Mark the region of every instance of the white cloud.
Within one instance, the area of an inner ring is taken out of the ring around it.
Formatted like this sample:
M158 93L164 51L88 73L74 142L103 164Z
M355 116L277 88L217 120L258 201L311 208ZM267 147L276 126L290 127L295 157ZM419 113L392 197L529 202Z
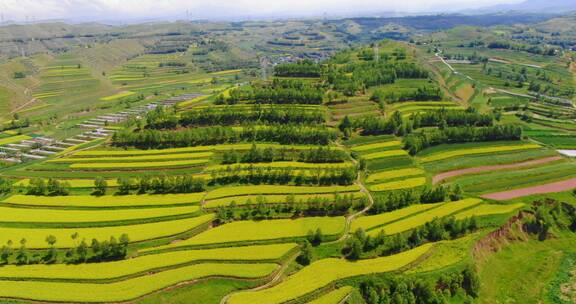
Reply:
M4 16L6 20L18 20L69 19L90 21L94 20L148 18L166 17L183 18L188 10L194 18L222 19L227 17L297 15L307 16L325 13L332 14L343 14L390 11L413 12L451 10L476 7L502 3L515 3L522 0L407 0L403 1L395 0L0 0L0 11Z

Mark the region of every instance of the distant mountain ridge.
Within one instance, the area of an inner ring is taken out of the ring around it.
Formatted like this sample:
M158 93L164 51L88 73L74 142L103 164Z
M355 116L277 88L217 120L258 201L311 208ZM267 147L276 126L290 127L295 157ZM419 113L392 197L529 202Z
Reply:
M525 12L538 13L558 13L562 14L571 12L572 11L576 11L576 0L527 0L520 3L514 4L498 5L485 8L481 11L486 12L517 11Z

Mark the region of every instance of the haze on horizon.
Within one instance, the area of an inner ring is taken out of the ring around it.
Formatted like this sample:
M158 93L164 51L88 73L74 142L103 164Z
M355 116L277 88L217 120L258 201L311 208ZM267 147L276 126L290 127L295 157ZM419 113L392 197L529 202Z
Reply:
M522 0L411 0L407 1L385 0L278 0L271 1L265 0L149 0L0 0L0 13L3 21L14 21L18 22L48 20L64 20L76 22L107 21L124 22L142 20L206 19L213 20L263 18L288 17L312 17L326 15L331 17L359 15L376 15L380 13L446 13L500 4L512 4L522 2Z

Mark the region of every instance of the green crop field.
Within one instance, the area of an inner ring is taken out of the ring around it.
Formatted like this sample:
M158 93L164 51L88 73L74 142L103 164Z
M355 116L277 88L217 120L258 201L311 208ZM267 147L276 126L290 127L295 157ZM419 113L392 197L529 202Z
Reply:
M182 153L203 152L217 151L219 152L231 150L241 151L251 149L253 145L251 144L224 144L222 145L189 147L183 148L158 149L142 150L91 150L79 151L74 154L75 157L122 157L135 156L154 155L161 154L161 155ZM305 150L313 148L315 146L297 145L290 145L268 144L262 143L255 146L262 149L267 148L284 148L287 150Z
M462 219L474 216L485 216L499 214L503 214L510 213L523 207L526 204L520 203L504 205L487 204L483 204L465 211L456 214L455 217L457 219Z
M394 234L410 230L431 221L435 218L444 217L458 212L459 211L475 206L483 202L479 199L466 199L462 200L443 204L438 207L425 212L419 213L413 216L383 226L382 229L375 229L370 232L371 235L376 235L382 230L387 234Z
M126 162L149 162L169 160L186 159L196 159L209 158L214 154L211 152L200 152L198 153L180 153L160 155L152 155L132 156L110 157L103 156L95 157L83 157L63 158L59 158L47 161L47 162L62 163L98 163L103 162L107 163Z
M113 236L118 237L122 234L127 234L132 242L137 242L167 237L183 233L195 228L211 222L214 218L214 214L208 214L199 217L152 223L118 226L87 228L17 228L0 227L0 242L5 243L10 240L16 242L24 238L28 248L50 248L45 240L48 235L56 236L57 242L56 246L60 248L67 248L76 246L76 242L70 236L76 233L79 235L79 239L85 239L89 241L93 239L102 240L106 240Z
M44 207L81 207L104 208L148 207L187 204L198 204L206 193L192 193L190 194L176 194L154 195L135 195L113 196L64 196L50 197L22 195L14 195L3 200L4 203L19 205L26 205Z
M207 163L209 162L209 159L187 159L185 160L152 161L136 162L93 163L74 163L70 165L70 168L75 169L83 169L106 170L127 170L134 169L157 168L182 167L185 166L195 166Z
M259 241L292 239L306 236L309 231L315 231L319 228L325 236L335 236L341 234L344 230L346 220L342 217L313 217L292 220L286 219L259 221L243 221L235 222L216 227L191 238L177 243L152 249L156 250L192 246L216 244L237 243L246 243Z
M433 244L427 244L416 248L393 256L349 262L341 259L326 259L320 260L303 269L290 277L281 283L271 288L259 291L245 292L234 294L230 297L228 303L232 304L257 303L264 303L268 304L281 303L303 296L334 281L355 276L368 274L388 272L398 270L408 265L430 250ZM318 276L319 272L323 275Z
M442 152L441 153L437 153L420 158L420 161L426 163L462 156L478 154L496 153L500 152L517 151L541 148L541 146L536 144L521 144L523 145L501 146L491 147L473 148Z
M449 241L442 241L435 243L435 245L429 253L425 260L419 263L412 268L406 271L407 274L413 274L424 273L432 271L437 271L454 265L462 262L466 260L472 247L476 240L480 237L479 233L473 233L455 240Z
M531 186L541 184L550 183L555 181L566 180L576 176L576 164L570 161L564 160L560 160L546 164L507 170L500 170L492 172L485 172L481 174L469 175L463 176L455 179L451 182L457 183L470 193L488 193Z

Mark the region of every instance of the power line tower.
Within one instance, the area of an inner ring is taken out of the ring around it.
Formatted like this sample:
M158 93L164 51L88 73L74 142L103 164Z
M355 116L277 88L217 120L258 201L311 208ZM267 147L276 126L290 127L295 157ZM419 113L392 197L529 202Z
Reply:
M374 59L376 63L378 63L380 59L379 45L380 44L376 43L374 45Z

